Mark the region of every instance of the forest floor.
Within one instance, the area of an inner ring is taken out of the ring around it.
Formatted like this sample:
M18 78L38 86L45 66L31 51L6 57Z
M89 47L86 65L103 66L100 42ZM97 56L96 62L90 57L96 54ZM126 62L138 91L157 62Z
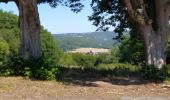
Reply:
M77 79L73 79L69 81L41 81L35 80L25 79L22 77L0 77L0 100L170 100L170 83L169 81L165 82L156 82L158 83L147 81L141 80L135 77L123 78L119 77L112 78L112 79L104 77L99 79L88 78Z

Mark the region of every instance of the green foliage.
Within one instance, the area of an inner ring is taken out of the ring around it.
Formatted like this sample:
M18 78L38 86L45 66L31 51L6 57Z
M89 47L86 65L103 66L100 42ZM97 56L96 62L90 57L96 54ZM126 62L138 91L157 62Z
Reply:
M9 46L7 42L5 41L1 41L0 39L0 72L1 70L0 75L7 76L9 73L7 65L7 60L9 52Z
M0 67L0 76L17 75L22 75L22 76L34 78L44 80L49 80L56 79L56 74L57 76L59 72L60 73L58 68L57 63L64 66L77 66L84 70L93 69L103 72L103 74L112 74L120 76L123 75L130 75L131 72L135 72L140 68L132 65L136 64L135 65L142 63L144 59L143 48L139 38L140 37L134 34L137 32L134 27L130 32L130 37L124 37L124 39L121 44L119 48L115 46L112 48L111 52L112 53L96 55L84 54L75 53L77 54L70 54L64 53L57 47L55 46L57 45L54 40L50 33L45 29L42 26L41 31L41 42L42 52L43 54L41 58L37 60L33 59L27 60L22 59L18 56L19 40L19 33L17 25L17 16L16 16L9 12L6 12L0 11ZM155 68L152 66L145 66L147 67L142 67L141 72L141 73L144 78L155 79L153 80L162 79L160 80L165 79L167 75L166 68L160 70ZM170 54L169 51L169 45L167 53ZM79 39L83 42L82 43L86 44L83 40ZM69 42L67 40L67 44L70 46ZM90 44L95 45L91 42L87 44ZM72 42L76 42L73 38ZM132 64L126 64L126 62L130 63ZM93 37L91 40L95 40ZM123 62L125 64L120 64ZM118 62L120 61L121 63Z
M139 67L133 65L126 63L128 64L123 63L125 64L121 63L116 63L112 64L101 64L97 66L97 70L98 70L102 71L104 75L109 75L107 74L118 76L130 76L130 75L139 71Z
M122 4L124 4L122 0L92 0L91 7L92 5L93 12L91 16L89 16L89 20L92 21L93 21L93 25L97 26L98 28L98 30L103 30L105 31L109 29L110 28L112 28L117 33L119 34L117 36L116 39L121 39L123 34L127 29L130 26L129 23L131 21L127 20L128 15L126 11L126 9L124 9L124 5Z
M54 79L56 78L56 74L58 71L56 64L59 60L62 53L62 52L57 46L56 48L56 44L51 35L52 34L42 27L41 28L41 40L42 54L43 54L41 58L37 60L33 59L26 60L22 59L18 56L19 42L19 31L17 21L18 17L9 12L4 12L0 10L0 54L0 75L4 76L13 75L21 75L26 77L30 77L43 80L49 80Z
M157 68L153 65L146 65L142 67L140 71L143 78L146 79L151 79L156 81L161 80L165 80L167 78L168 74L168 69L165 65L163 68L159 69Z
M120 58L120 50L119 46L115 45L111 48L111 53L109 54L113 57L111 57L112 59L112 63L118 63Z
M17 24L18 26L17 21L17 17L10 12L3 12L1 9L0 12L0 17L1 15L0 20L0 53L1 51L0 56L0 75L5 76L11 75L10 74L11 72L9 64L12 64L10 63L9 62L9 61L13 54L16 54L18 50L18 48L17 48L19 44L18 39L19 41L18 37L18 34L16 33L20 32L18 30Z
M62 54L62 52L57 46L57 45L54 40L52 36L51 37L51 33L47 31L47 30L42 27L41 32L41 46L43 54L44 60L45 58L47 63L48 61L49 65L51 63L52 64L56 64L59 60Z
M76 66L77 65L76 61L73 60L72 54L63 54L60 59L58 63L58 64L66 66L70 67L68 66Z
M59 5L65 6L70 8L72 11L76 13L81 11L84 6L84 4L83 6L80 2L83 0L39 0L38 3L50 3L48 4L52 7L57 7Z
M169 38L166 51L167 57L166 55L166 60L167 64L170 64L170 38Z
M51 33L50 33L42 27L41 32L41 43L42 51L43 55L42 56L38 61L36 60L32 60L29 62L30 66L29 64L32 73L31 77L38 79L45 80L51 80L56 78L56 74L58 71L58 69L56 67L56 63L58 62L61 55L62 51L56 47L56 44L53 39L51 35ZM28 71L27 73L28 67L25 74L30 74Z
M101 64L96 68L103 70L103 69L106 70L111 70L117 67L123 67L128 68L132 71L134 71L138 69L137 66L127 63L113 63L115 64L111 63L113 64Z
M114 28L115 33L118 35L113 38L117 40L120 42L121 42L120 49L120 62L124 63L129 62L127 63L138 64L143 63L144 59L144 49L141 42L138 30L136 27L138 25L136 25L129 20L128 21L128 16L127 11L128 10L124 9L124 4L122 0L92 0L92 5L93 13L89 18L90 21L93 21L93 24L98 27L98 30L107 30L110 28ZM127 33L128 31L129 37L129 38L126 37Z
M94 67L94 65L96 61L96 57L93 55L87 54L83 54L77 53L72 55L73 59L77 64L77 65L82 67L83 68L90 68Z
M53 63L46 61L46 58L42 57L41 59L37 60L35 60L27 61L29 67L26 69L25 67L24 71L24 75L31 75L31 77L42 80L51 80L56 79L56 75L58 71L58 70L55 64L57 63ZM25 66L25 63L24 64Z
M112 63L112 56L109 54L99 54L97 57L95 64L95 66L100 65L98 64L106 63L107 64Z
M120 62L125 63L131 63L137 65L138 65L144 62L144 52L143 45L141 43L139 38L134 39L132 40L133 39L126 37L128 38L126 38L122 41L122 45L121 43L119 50L120 48Z
M57 47L56 49L56 45L50 33L42 27L41 32L41 42L42 52L43 54L41 58L37 60L35 59L33 59L25 60L16 56L15 55L15 60L11 62L14 62L12 66L13 73L11 74L16 75L21 75L26 77L30 77L42 80L51 80L56 78L56 73L57 75L58 70L56 66L56 64L59 60L61 53L61 52Z
M1 41L0 39L0 61L7 57L9 53L9 46L7 42L5 41Z

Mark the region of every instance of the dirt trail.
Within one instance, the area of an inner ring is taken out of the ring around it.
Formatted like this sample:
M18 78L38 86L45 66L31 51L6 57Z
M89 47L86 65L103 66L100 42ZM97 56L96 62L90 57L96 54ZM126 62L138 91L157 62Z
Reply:
M67 83L52 81L36 81L23 79L22 77L0 77L0 100L170 100L170 88L168 84L164 83L151 83L153 82L139 84L139 80L129 80L119 81L115 82L115 80L109 81L105 79L106 80L90 81L82 81L78 80L70 83L65 82ZM126 84L123 83L125 82Z

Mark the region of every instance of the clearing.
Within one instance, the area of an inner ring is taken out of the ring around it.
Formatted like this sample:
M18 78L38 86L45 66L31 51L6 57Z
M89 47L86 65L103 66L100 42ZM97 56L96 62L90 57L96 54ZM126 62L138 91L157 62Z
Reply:
M145 81L140 80L134 77L124 78L114 78L110 79L106 78L95 79L91 78L73 79L69 81L63 81L59 82L53 81L41 81L25 79L22 77L0 77L0 100L135 100L170 100L170 87L168 82L158 83L151 82Z

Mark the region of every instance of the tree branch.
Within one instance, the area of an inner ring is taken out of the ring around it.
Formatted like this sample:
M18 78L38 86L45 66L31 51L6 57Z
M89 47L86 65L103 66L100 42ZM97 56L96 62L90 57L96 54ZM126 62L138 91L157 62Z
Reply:
M133 20L135 20L134 13L134 9L133 11L132 5L130 0L124 0L125 9L126 9L128 13L130 18Z
M124 5L128 13L130 18L137 23L141 25L144 24L142 25L146 24L146 22L145 18L148 18L148 15L147 15L145 7L144 2L143 0L124 0Z
M7 3L11 1L17 1L15 0L0 0L0 2Z

